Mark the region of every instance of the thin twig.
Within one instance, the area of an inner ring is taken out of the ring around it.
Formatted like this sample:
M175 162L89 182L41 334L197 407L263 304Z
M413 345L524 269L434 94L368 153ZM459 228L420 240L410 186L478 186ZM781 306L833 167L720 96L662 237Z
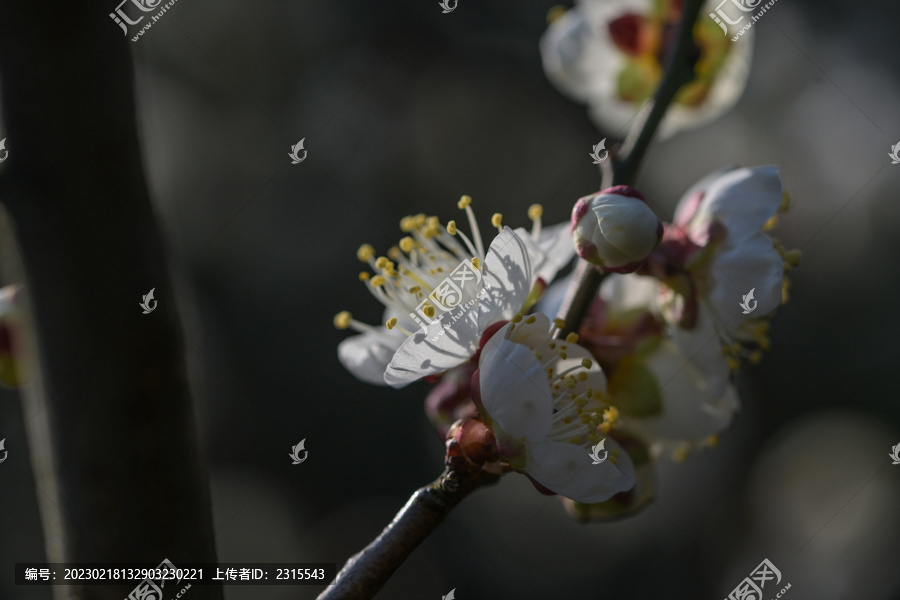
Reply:
M467 475L463 475L447 469L440 477L430 484L417 490L382 533L362 551L350 558L337 575L335 581L319 596L317 600L366 600L373 598L416 547L436 529L458 503L476 489L497 482L500 476L483 470Z

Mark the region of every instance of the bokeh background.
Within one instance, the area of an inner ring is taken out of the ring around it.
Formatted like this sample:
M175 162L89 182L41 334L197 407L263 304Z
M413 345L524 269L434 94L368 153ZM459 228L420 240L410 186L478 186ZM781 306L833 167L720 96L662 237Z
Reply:
M484 223L496 211L512 226L528 225L525 210L534 201L545 205L545 223L565 221L575 199L599 189L600 175L587 157L592 143L621 133L596 130L583 108L559 95L542 74L537 44L551 3L526 0L461 1L454 13L442 14L437 0L374 3L357 0L180 0L133 45L140 126L152 196L167 239L212 490L220 561L339 563L371 541L416 488L440 474L442 445L422 412L426 383L396 391L360 383L339 366L335 347L348 333L334 330L331 317L345 308L365 322L379 322L382 310L357 280L356 248L367 241L383 252L400 238L399 218L417 211L457 219L456 199L468 193ZM744 407L717 449L696 454L683 464L660 463L657 501L631 520L582 526L568 519L557 499L538 495L525 478L514 474L468 498L395 575L379 597L401 599L439 598L454 587L458 598L678 599L724 597L766 557L780 569L790 599L900 598L900 470L887 455L900 440L900 405L896 398L900 240L900 169L886 155L900 137L896 3L781 0L755 25L754 63L746 92L734 110L713 124L654 145L647 158L639 186L665 219L689 184L726 164L779 164L795 203L775 233L788 246L804 250L803 262L793 275L792 300L778 312L767 357L738 376ZM0 468L0 597L27 600L48 600L50 588L16 588L10 564L45 558L19 397L5 390L0 398L0 433L11 456ZM314 599L319 587L227 588L228 599ZM309 459L292 467L289 448L305 437ZM308 158L293 166L286 154L303 137Z

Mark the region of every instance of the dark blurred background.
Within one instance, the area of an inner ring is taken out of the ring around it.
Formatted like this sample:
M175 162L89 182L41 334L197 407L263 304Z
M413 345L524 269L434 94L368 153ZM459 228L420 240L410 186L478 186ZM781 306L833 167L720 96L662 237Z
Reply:
M511 226L527 226L528 205L543 203L546 224L565 220L575 199L599 189L600 176L587 157L592 144L617 132L596 130L583 108L558 94L543 76L537 47L551 3L528 0L460 1L456 11L443 15L437 2L180 0L132 47L145 163L157 212L167 237L205 453L208 457L220 562L342 562L379 533L413 490L440 474L442 445L422 412L426 383L395 391L358 382L336 360L336 345L348 334L332 328L332 315L345 309L364 322L378 323L382 310L357 280L356 248L367 241L382 253L400 238L399 218L418 211L458 220L457 199L469 193L484 225L495 211ZM400 599L439 598L454 587L459 598L721 599L766 557L781 570L790 599L900 598L900 470L887 455L900 440L900 408L894 391L900 322L898 166L891 165L888 152L900 139L900 53L896 52L897 3L779 0L757 24L753 68L745 94L732 112L707 127L658 143L648 155L639 187L667 219L682 192L703 175L729 164L778 164L795 203L774 233L789 247L804 249L803 262L793 275L792 298L773 322L773 347L759 366L746 368L738 379L744 406L717 449L696 454L683 464L660 463L657 501L631 520L582 526L568 519L557 499L538 495L524 477L513 475L467 499L396 574L379 597ZM10 564L45 558L23 423L27 419L15 393L1 393L0 434L11 454L0 470L0 597L25 600L50 599L49 588L16 588ZM319 587L227 588L227 598L314 599ZM294 467L287 454L304 437L310 458ZM286 154L303 137L308 158L293 166Z

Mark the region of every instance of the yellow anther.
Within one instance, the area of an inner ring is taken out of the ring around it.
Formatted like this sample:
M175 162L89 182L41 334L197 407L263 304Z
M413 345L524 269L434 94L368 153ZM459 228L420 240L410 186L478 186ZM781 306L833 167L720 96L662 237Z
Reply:
M592 432L587 435L589 441L593 444L597 444L601 441L602 437L599 433L595 432Z
M564 384L567 389L573 389L575 388L577 384L575 380L575 379L568 378L564 380Z
M762 359L763 355L761 351L757 350L757 351L752 352L749 358L750 363L755 365L759 363Z
M688 458L691 449L690 445L686 444L681 446L673 452L672 457L675 463L679 463L684 462Z
M347 311L342 311L335 315L333 322L335 327L340 330L347 329L350 325L352 317L351 313Z
M464 209L470 205L472 201L471 197L467 195L463 195L459 201L458 204L458 208L460 209Z
M619 410L615 406L611 406L603 412L603 421L614 425L619 421L620 415Z
M429 304L423 307L422 311L425 315L425 316L429 318L433 318L435 314L435 310L433 306Z
M798 249L792 249L794 250L789 250L784 253L784 258L786 265L792 268L798 266L800 262L802 255L802 251Z
M554 326L561 329L565 327L565 322L563 319L559 318L555 318L553 321Z
M373 247L369 244L364 244L359 247L357 252L357 256L360 261L364 262L368 262L374 257L375 251Z
M548 347L552 349L556 349L556 343L554 342L550 342L548 345Z
M409 287L409 292L413 294L418 294L421 288L418 286L414 286L410 288Z
M788 191L784 191L779 209L780 212L784 212L788 211L792 203L792 197Z
M412 231L416 228L417 224L417 220L415 216L406 216L401 219L400 223L400 227L401 231L406 232Z
M578 380L583 382L584 380L585 382L588 378L588 374L583 371L578 373Z
M398 321L396 317L392 317L386 321L386 328L390 330L397 325L397 321Z
M457 231L457 227L455 222L456 221L452 220L447 223L446 228L447 232L451 235L456 235Z
M589 369L592 367L593 363L591 359L589 358L584 358L581 363L582 365L585 369Z
M363 282L368 281L370 277L370 273L364 271L359 273L359 280Z
M712 434L706 437L705 443L709 447L716 447L719 443L720 440L718 435Z
M543 207L539 204L532 204L528 209L528 215L529 219L534 220L541 219L543 212Z
M500 213L494 213L491 218L491 222L494 227L496 227L500 228L502 221L502 214Z
M582 440L581 436L574 436L568 440L569 443L574 444L581 444Z
M779 219L777 214L773 214L766 222L762 227L762 231L766 232L772 230L778 225Z
M560 5L555 5L548 10L546 17L547 24L550 25L551 24L560 18L567 12L567 7Z
M536 322L536 317L533 315L532 315L525 319L525 323L527 324L531 324L535 322Z
M413 219L416 227L419 228L423 227L426 222L426 215L423 213L419 213L413 216Z
M390 263L390 260L386 257L383 256L378 258L375 262L375 267L379 269L385 269L386 265Z
M511 322L515 323L519 323L523 319L523 315L520 313L518 313L512 317Z
M383 286L386 282L386 278L382 275L376 275L370 279L370 283L375 287L379 287Z
M471 263L474 269L479 270L480 268L480 261L477 257L473 257L471 261Z
M560 350L557 354L561 357L559 358L566 359L567 357L567 353L564 351Z
M400 249L404 252L409 253L411 252L413 248L415 243L413 237L407 236L400 240L399 245Z
M782 283L782 304L786 304L788 302L789 298L790 280L785 276Z
M592 388L586 388L585 392L585 396L588 398L592 398L593 396L593 392Z
M389 258L395 261L399 261L401 259L402 255L400 248L395 245L388 250L387 254Z
M599 426L599 430L604 434L609 434L612 429L612 427L610 423L604 422Z
M567 342L571 343L575 343L577 342L579 338L578 334L574 332L570 332L565 338Z

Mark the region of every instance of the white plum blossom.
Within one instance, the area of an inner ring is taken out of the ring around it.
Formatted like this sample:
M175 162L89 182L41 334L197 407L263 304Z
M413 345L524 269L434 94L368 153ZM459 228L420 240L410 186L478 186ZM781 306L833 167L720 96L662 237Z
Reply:
M541 51L545 73L550 81L565 95L588 106L591 118L601 129L611 132L623 131L654 93L662 76L667 51L673 40L681 12L681 0L576 0L574 7L553 20L541 40ZM741 95L747 80L752 52L753 30L748 30L738 43L733 42L707 14L715 9L715 1L706 3L694 28L694 39L698 55L694 79L681 90L662 121L658 134L664 138L679 130L698 126L714 120L732 107Z
M627 273L637 270L643 263L662 238L663 226L639 192L628 186L616 186L579 199L574 206L571 219L571 228L576 254L605 272Z
M634 486L634 469L630 457L612 437L604 437L615 421L617 413L605 394L606 378L587 350L577 344L577 337L572 334L565 340L552 339L558 323L552 325L545 315L539 313L524 317L520 313L486 341L481 352L478 369L473 376L473 395L484 422L493 431L500 454L514 468L526 474L540 485L562 496L584 503L601 502ZM595 465L590 457L590 448L604 439L610 459Z
M705 318L722 339L732 369L736 369L742 356L756 362L769 344L767 319L787 298L788 282L787 273L800 262L800 251L786 249L767 233L778 223L778 213L787 211L791 198L784 189L777 166L763 166L752 168L730 168L708 175L685 194L676 208L674 223L667 226L662 242L647 261L644 272L656 276L664 285L660 287L659 306L667 321L676 325L685 336L705 337L707 333L697 326L698 319ZM752 289L756 300L755 310L746 314L739 303ZM760 348L752 353L741 346L747 343L756 344Z
M531 232L502 226L502 216L496 213L491 220L498 231L486 251L467 195L462 197L458 207L466 212L472 234L471 239L457 228L454 220L442 226L437 217L427 217L423 214L405 217L400 225L406 236L384 256L376 258L374 248L366 244L358 250L358 258L369 265L376 273L362 272L360 278L375 298L385 305L384 326L372 326L357 321L346 311L335 316L335 327L352 328L360 333L341 342L337 351L341 363L360 380L375 384L401 387L426 376L439 374L469 361L478 348L483 333L494 323L507 320L533 303L546 285L574 255L566 230L567 223L542 228L542 208L533 204L527 213L534 223ZM454 271L458 274L460 286L444 285Z

